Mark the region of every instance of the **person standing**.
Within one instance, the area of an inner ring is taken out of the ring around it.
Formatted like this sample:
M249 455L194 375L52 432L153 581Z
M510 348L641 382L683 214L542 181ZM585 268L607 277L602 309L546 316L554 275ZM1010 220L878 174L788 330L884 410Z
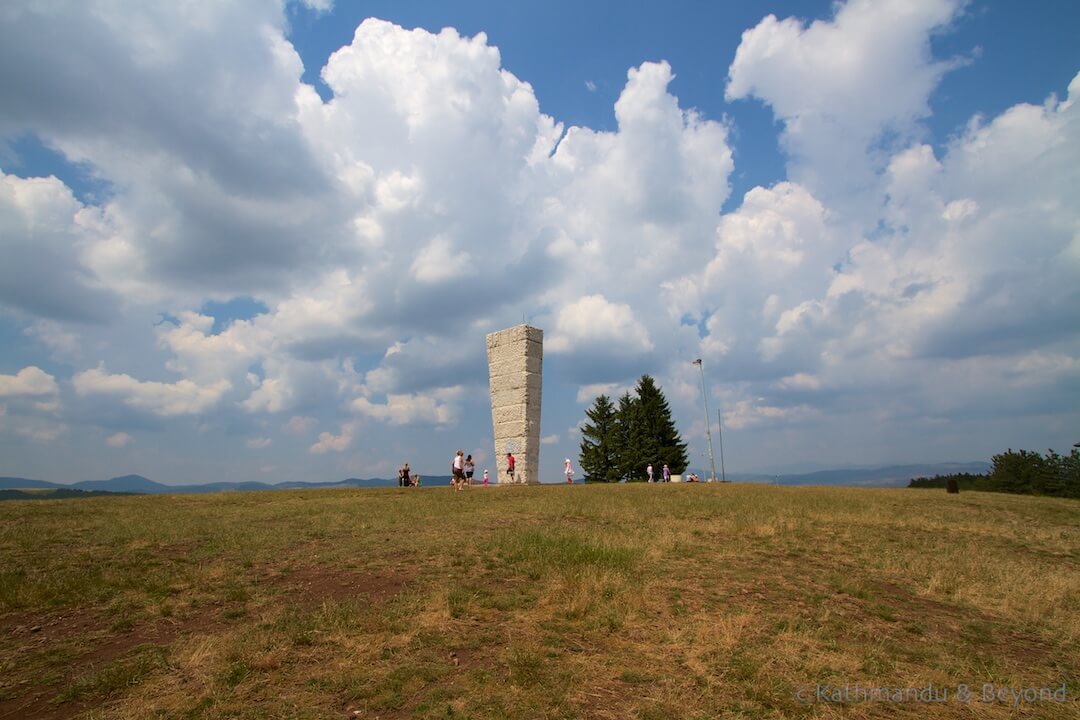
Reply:
M399 486L403 487L407 487L411 485L410 478L410 468L408 463L405 463L399 470Z
M489 479L489 473L487 469L485 469L483 473L483 485L485 488L488 487Z
M471 487L475 470L475 464L470 453L466 458L464 465L466 484Z
M671 474L669 466L665 463L662 468L662 479L664 483L669 483L671 479Z
M464 471L464 454L462 450L458 450L452 461L452 479L451 483L455 490L460 491L464 483L465 478Z
M567 484L573 484L573 477L574 471L570 459L566 458L564 461L564 472L566 479Z
M508 474L510 483L516 483L515 474L515 458L512 453L508 452L506 458L507 456L507 474Z
M651 463L646 467L647 479L647 483L654 483L654 471Z

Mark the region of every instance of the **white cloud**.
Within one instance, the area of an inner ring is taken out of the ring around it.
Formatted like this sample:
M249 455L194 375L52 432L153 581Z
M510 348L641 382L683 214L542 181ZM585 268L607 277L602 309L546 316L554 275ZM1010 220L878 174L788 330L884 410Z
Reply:
M470 262L468 253L455 251L449 238L439 234L420 250L410 269L419 282L434 283L457 279L459 283L458 288L449 288L447 292L466 292L465 272Z
M35 366L27 366L14 375L0 375L0 398L23 396L36 396L55 395L59 393L59 388L54 377Z
M586 89L590 92L596 92L597 88L596 83L590 80L586 80L585 85Z
M964 4L959 0L851 0L836 4L835 18L807 23L792 17L780 21L771 14L743 35L730 69L726 93L728 100L755 97L767 103L784 126L781 142L791 157L789 178L804 185L831 205L842 206L859 220L872 221L875 208L875 175L887 155L874 149L888 134L900 146L917 134L917 122L930 114L929 96L945 73L957 63L935 61L931 54L930 35L951 23Z
M616 400L625 393L633 391L633 386L628 384L606 383L594 383L579 386L576 396L576 402L580 404L592 404L598 396L602 394Z
M132 436L125 432L118 432L106 438L105 443L107 446L115 448L121 448L126 446L133 442Z
M108 374L102 367L76 373L72 380L76 393L82 396L101 395L116 397L132 408L147 411L162 417L203 413L215 406L232 385L223 380L208 386L200 386L190 380L184 379L171 383L140 381L125 374Z
M312 454L324 454L328 452L342 452L347 449L350 445L356 432L359 428L359 423L351 421L342 424L340 433L337 436L329 432L324 432L320 433L318 440L308 448L308 452Z
M304 6L319 13L328 13L334 8L334 0L300 0Z
M272 426L308 438L347 408L375 432L469 422L484 369L482 334L518 322L524 310L543 328L560 376L545 377L545 391L589 402L601 391L617 396L641 372L656 373L678 409L699 415L699 379L687 360L699 356L739 429L789 427L819 412L865 426L876 414L959 413L983 403L1028 411L1011 393L1033 387L1052 403L1075 383L1080 275L1080 222L1071 189L1080 186L1076 79L1065 97L974 120L943 147L921 142L934 88L953 63L933 58L930 38L954 22L960 3L852 0L820 22L767 18L746 33L729 70L728 98L760 98L783 125L782 144L790 159L788 179L748 191L736 210L721 214L735 166L727 126L686 108L669 90L675 72L664 62L629 68L611 132L569 127L542 113L531 85L508 72L486 37L410 30L369 18L321 70L333 96L327 103L303 82L281 3L217 5L193 13L181 5L13 8L0 35L0 64L36 70L5 80L0 136L31 132L109 188L79 201L59 179L0 176L0 234L13 261L0 267L0 305L59 360L78 369L71 381L77 396L109 398L158 417L199 416L200 428L239 427L243 437L270 439L264 414L284 413ZM9 419L59 410L61 377L47 393L4 396ZM267 312L223 325L206 306L248 296ZM310 446L314 455L346 450L361 426L353 419ZM107 88L83 83L83 67L112 68ZM33 384L26 370L0 378L0 387ZM39 438L64 431L54 422L35 431ZM150 319L161 312L171 319L149 331ZM965 371L977 389L958 388ZM105 373L122 362L130 376ZM879 408L860 405L869 391Z
M771 426L811 420L820 416L820 411L808 405L800 405L789 407L781 407L764 404L760 398L753 400L742 400L723 413L725 427L735 430L764 426Z
M553 445L559 442L559 434L551 434L541 438L541 445Z
M272 444L272 439L264 437L248 438L245 442L246 447L250 449L264 449L270 447Z
M45 319L100 322L108 318L113 311L116 297L82 261L89 247L100 237L96 230L98 211L81 205L63 183L54 177L25 179L0 172L0 237L4 238L5 261L0 266L0 307Z
M601 295L588 295L564 306L560 311L550 340L546 344L549 351L556 353L568 353L580 348L602 348L611 353L621 352L640 353L651 351L654 347L646 329L634 316L633 311L628 304L610 302Z
M279 412L285 408L292 398L292 394L288 386L282 378L266 378L257 382L258 386L244 402L240 405L249 412Z
M66 330L58 323L54 321L41 319L29 325L23 333L37 339L50 349L55 356L63 358L71 358L76 356L80 346L79 334Z
M807 373L795 373L776 382L775 386L782 389L801 390L813 391L821 389L822 384L819 378Z
M295 435L304 435L308 434L313 430L317 423L316 418L301 416L292 416L285 425L284 430L289 433Z
M354 412L395 426L410 425L450 425L458 419L458 410L456 402L462 395L463 388L459 386L443 388L427 393L397 394L387 394L385 403L373 402L366 397L361 396L352 401L351 408Z

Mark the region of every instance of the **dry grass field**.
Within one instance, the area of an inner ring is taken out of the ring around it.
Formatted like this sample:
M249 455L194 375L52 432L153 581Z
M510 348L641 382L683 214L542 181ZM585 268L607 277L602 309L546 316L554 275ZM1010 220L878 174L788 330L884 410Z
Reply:
M1080 502L979 493L728 485L478 487L458 494L444 488L294 491L0 503L0 718L878 718L1080 718ZM867 691L930 687L948 698L932 705L911 694L887 697ZM986 682L1002 692L990 702L982 695ZM955 695L962 684L973 694L966 702Z

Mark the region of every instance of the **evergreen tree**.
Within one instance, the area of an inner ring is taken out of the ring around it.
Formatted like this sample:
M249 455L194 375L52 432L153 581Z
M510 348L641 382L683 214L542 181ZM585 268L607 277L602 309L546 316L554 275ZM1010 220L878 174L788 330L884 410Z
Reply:
M617 413L614 405L609 397L603 394L596 398L592 407L586 411L589 422L582 429L582 439L579 463L587 482L617 482L620 478L618 472L617 439Z
M662 465L667 464L672 474L684 473L688 463L687 445L681 439L664 394L649 375L643 375L636 386L634 395L626 391L620 398L616 409L607 396L601 395L587 412L589 422L584 427L581 447L580 464L588 480L608 482L645 480L647 465L653 464L655 478L662 478Z
M645 474L645 465L641 461L643 456L639 450L640 429L641 423L636 399L627 392L620 397L617 413L616 436L616 464L619 480L629 482L643 479Z
M646 465L650 463L654 465L655 477L660 478L660 468L667 463L672 474L680 474L684 472L688 463L687 444L682 441L671 414L670 408L664 395L651 376L643 375L640 379L636 388L637 399L636 403L640 421L635 438L639 446Z

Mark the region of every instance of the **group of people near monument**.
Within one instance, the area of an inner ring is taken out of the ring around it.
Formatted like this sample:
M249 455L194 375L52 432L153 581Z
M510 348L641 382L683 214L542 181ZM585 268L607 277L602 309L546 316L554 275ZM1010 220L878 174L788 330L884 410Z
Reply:
M456 490L460 491L463 487L472 486L475 473L475 463L471 454L466 456L462 450L458 450L452 460L451 465L451 481L450 485ZM486 487L489 485L489 471L485 468L482 478L483 486ZM511 462L511 476L513 475Z
M472 486L475 473L475 463L471 454L467 455L462 450L458 450L451 461L451 477L450 486L459 491L466 486ZM421 482L420 476L412 473L409 464L405 463L398 471L398 482L400 487L417 487ZM672 475L668 464L663 464L659 478L654 478L654 468L651 463L646 466L647 482L671 482ZM511 485L519 482L516 472L516 458L509 451L506 455L506 472ZM568 456L564 461L563 472L567 484L574 484L574 467ZM483 486L489 487L489 471L485 469L482 476ZM686 482L700 482L699 476L692 473L686 477Z

